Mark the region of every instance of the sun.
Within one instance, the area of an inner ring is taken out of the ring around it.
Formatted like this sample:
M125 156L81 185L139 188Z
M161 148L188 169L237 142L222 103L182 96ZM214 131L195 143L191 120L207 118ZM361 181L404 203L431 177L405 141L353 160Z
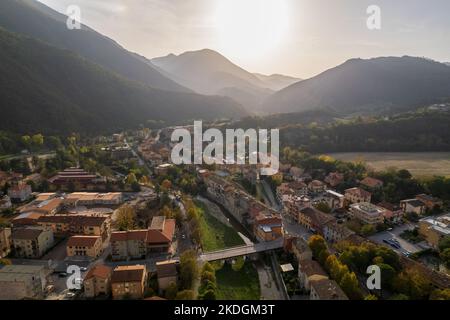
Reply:
M253 56L254 57L267 52L277 47L284 39L288 31L289 23L289 14L286 0L221 0L216 8L215 21L219 44L222 50L226 52L232 52L236 54Z

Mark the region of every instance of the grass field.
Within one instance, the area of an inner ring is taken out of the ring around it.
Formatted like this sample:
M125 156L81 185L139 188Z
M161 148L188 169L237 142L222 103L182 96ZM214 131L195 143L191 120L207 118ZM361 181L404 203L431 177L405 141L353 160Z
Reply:
M217 300L260 300L260 295L259 278L256 270L252 263L246 262L241 270L235 272L229 264L225 264L221 269L216 271L217 287Z
M398 169L407 169L415 176L434 176L432 175L450 176L450 153L446 152L428 152L424 153L339 153L329 154L334 158L339 160L348 161L363 160L371 167L376 170L383 170L387 168L394 167Z
M199 201L195 201L195 205L199 208L200 216L200 227L202 247L204 252L208 252L241 245L245 244L243 240L233 228L224 224L214 217L208 213L207 208L203 203Z

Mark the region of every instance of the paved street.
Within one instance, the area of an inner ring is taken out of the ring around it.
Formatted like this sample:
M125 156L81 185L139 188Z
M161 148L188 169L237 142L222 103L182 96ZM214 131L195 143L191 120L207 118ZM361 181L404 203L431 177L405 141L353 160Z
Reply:
M399 253L403 253L403 254L407 252L414 253L418 251L423 250L419 246L406 241L399 236L403 231L408 230L413 230L415 227L415 225L409 223L397 227L390 231L381 232L369 237L369 239L375 242L388 246L395 251ZM388 240L393 238L397 240L401 247L400 249L395 248L387 244L382 240Z
M270 267L265 265L260 261L255 262L260 283L261 293L261 300L282 300L283 294L279 290L277 286L273 277L272 271Z

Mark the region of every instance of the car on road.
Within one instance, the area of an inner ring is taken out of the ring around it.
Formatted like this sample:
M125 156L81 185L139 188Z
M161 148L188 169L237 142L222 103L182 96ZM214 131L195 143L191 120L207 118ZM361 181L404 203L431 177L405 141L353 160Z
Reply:
M69 275L65 272L62 272L58 274L58 277L63 278L67 277Z
M80 267L80 271L84 272L88 270L86 267Z

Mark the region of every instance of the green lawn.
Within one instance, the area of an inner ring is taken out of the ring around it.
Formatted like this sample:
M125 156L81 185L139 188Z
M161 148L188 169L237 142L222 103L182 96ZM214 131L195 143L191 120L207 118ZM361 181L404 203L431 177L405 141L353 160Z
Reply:
M246 262L240 271L234 271L230 265L226 263L221 269L216 271L217 287L217 300L260 300L260 295L259 278L256 270L252 263Z
M204 252L208 252L246 244L233 228L226 225L221 222L213 216L207 213L207 207L203 203L199 201L195 201L195 204L199 210L200 218L200 227L202 247Z

